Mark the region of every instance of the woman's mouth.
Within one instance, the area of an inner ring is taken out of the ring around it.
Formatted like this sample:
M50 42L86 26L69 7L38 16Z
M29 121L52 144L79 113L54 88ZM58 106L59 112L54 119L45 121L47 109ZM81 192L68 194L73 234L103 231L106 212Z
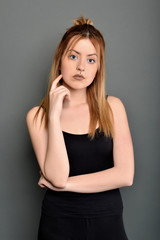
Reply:
M74 75L73 77L77 80L83 80L85 78L81 75Z

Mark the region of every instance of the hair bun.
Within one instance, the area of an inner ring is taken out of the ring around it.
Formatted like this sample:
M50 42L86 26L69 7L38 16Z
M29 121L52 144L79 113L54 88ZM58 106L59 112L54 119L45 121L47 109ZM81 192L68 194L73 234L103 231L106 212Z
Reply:
M73 24L74 22L74 26L79 25L88 24L93 25L93 23L91 19L89 17L88 19L83 16L85 15L81 15L81 17L74 19Z

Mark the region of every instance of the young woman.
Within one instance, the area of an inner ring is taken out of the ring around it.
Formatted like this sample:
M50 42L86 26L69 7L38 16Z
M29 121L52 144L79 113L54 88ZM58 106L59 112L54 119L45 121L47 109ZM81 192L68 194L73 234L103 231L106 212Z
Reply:
M123 204L119 188L132 185L134 176L134 155L132 141L125 109L123 103L118 97L105 95L105 42L103 36L93 25L91 19L85 19L83 16L74 20L74 25L66 31L59 44L55 53L49 79L50 79L47 93L39 106L34 107L27 113L26 120L33 147L39 164L41 177L38 183L40 187L48 187L42 203L41 216L38 234L38 240L82 240L86 239L91 240L124 240L128 239L124 228L123 219Z

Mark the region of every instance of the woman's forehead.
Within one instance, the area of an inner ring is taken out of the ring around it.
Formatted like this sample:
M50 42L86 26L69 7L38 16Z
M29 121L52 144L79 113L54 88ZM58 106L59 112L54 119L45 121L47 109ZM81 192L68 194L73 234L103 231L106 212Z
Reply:
M93 43L89 38L85 38L81 36L76 37L78 36L74 37L72 37L68 43L68 44L65 50L64 57L68 51L68 50L73 49L74 49L75 45L77 45L77 43L81 40L89 40L94 47L97 54L99 55L99 43L98 45L97 41L93 41Z

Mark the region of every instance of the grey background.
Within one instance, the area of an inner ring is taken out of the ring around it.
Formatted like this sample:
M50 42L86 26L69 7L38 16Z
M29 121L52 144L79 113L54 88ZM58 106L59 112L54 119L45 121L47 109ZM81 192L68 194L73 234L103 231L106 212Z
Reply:
M124 205L124 223L129 240L158 240L160 235L159 222L159 204L160 200L159 187L159 170L160 166L158 146L159 140L159 116L158 112L160 99L159 94L160 54L160 34L159 30L160 18L160 0L105 0L99 1L93 0L69 1L63 0L56 1L50 0L13 0L0 0L0 83L1 120L0 125L1 140L0 149L1 154L0 183L1 194L0 201L0 240L35 240L37 233L40 215L41 205L45 190L40 188L37 184L39 177L39 168L31 144L25 120L27 112L34 106L38 105L46 92L48 83L48 76L52 62L54 52L62 36L68 27L72 26L72 21L82 13L87 17L91 18L94 24L102 33L106 42L106 93L120 98L125 105L134 146L135 162L135 178L132 186L120 188Z

